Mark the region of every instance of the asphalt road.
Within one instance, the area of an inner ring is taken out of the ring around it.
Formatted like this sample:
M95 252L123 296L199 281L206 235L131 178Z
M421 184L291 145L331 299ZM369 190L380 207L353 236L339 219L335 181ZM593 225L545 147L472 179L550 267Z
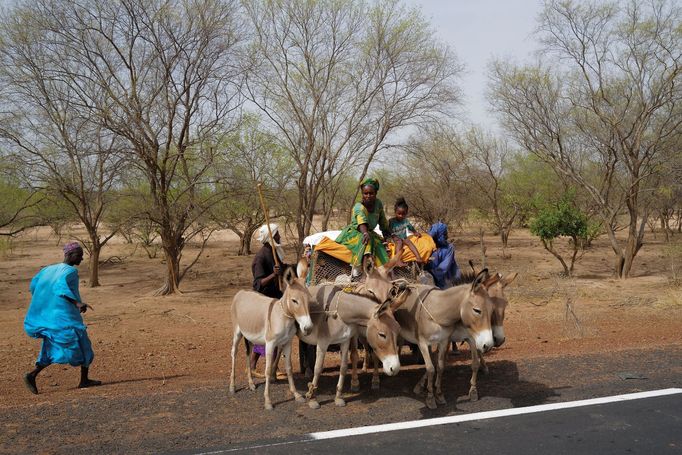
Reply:
M477 413L470 416L475 420L444 424L441 418L412 422L422 426L432 421L435 425L384 431L380 425L366 434L353 435L354 431L320 433L293 440L233 447L210 452L214 455L231 453L250 454L328 453L353 455L358 453L393 454L398 448L401 453L451 453L486 454L497 453L526 455L543 454L671 454L682 453L682 389L668 389L665 396L639 397L635 394L624 396L629 400L600 404L568 402L578 406L566 409L538 409L552 406L538 406L514 409L528 414L515 415L487 416L495 413Z
M682 346L670 345L662 348L617 351L606 354L489 361L490 374L479 378L480 401L471 402L466 397L470 372L467 360L458 361L445 372L444 391L449 403L433 411L425 407L423 399L412 394L411 389L424 371L420 368L406 369L393 378L383 377L380 391L370 391L370 375L361 376L362 392L346 395L347 407L339 408L333 405L335 375L323 376L319 391L320 409L314 410L292 401L283 382L273 385L274 411L263 411L262 385L255 393L242 389L232 396L227 393L227 379L220 377L210 383L193 384L170 390L160 387L140 393L121 393L122 386L70 392L54 400L49 393L37 396L34 405L0 406L0 453L108 454L207 453L301 440L310 434L343 428L466 416L474 413L503 411L668 388L682 388ZM640 451L640 440L660 444L646 449L649 453L680 453L680 440L662 433L667 425L681 435L680 395L673 398L629 402L621 409L608 405L564 411L458 423L452 425L414 430L414 435L396 447L393 433L360 437L354 448L348 438L303 444L297 450L333 453L375 451L388 446L404 454L403 447L419 451L443 449L454 452L466 441L467 453L479 453L492 447L502 448L500 453L511 453L517 449L526 453L582 453L585 447L598 447L596 453ZM304 379L296 378L299 391L305 387ZM272 446L269 450L288 450L286 446ZM635 416L625 416L626 409L634 410ZM539 430L539 423L550 425L547 429ZM604 434L593 433L594 429L604 429ZM327 444L341 444L332 450ZM664 419L655 424L654 417Z

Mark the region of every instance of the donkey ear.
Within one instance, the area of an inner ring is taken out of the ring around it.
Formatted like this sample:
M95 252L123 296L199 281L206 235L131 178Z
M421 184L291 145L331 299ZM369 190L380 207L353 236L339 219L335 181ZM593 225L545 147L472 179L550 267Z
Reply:
M488 270L489 269L485 268L478 273L472 284L471 291L475 292L479 291L482 286L484 286L484 281L487 279L488 275Z
M304 257L303 257L298 260L296 271L297 271L297 275L299 278L303 278L305 279L307 275L309 266L308 260Z
M387 272L391 270L396 266L399 261L401 256L399 254L395 254L394 256L390 258L388 262L387 262L382 266L385 271Z
M473 260L470 259L468 262L475 276L476 275L480 272L476 269L476 268L474 264Z
M289 286L292 285L296 277L294 269L291 267L287 267L284 273L284 279L285 283Z
M507 275L500 279L500 282L504 288L505 287L507 286L519 275L517 274L519 273L515 272Z
M369 275L374 268L374 259L372 256L368 256L363 262L363 271L365 275Z
M496 283L501 280L501 274L497 273L491 276L487 276L483 283L483 287L488 288Z
M409 294L409 289L398 290L397 296L393 297L390 301L390 308L392 311L396 311L399 307L405 303Z
M391 300L389 299L378 306L374 314L374 317L377 318L390 307Z

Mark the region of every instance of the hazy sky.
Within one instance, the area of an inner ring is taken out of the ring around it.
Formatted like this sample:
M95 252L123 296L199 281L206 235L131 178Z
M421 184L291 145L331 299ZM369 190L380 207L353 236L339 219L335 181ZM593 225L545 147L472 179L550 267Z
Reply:
M442 41L451 47L467 69L460 82L465 96L465 116L469 120L487 127L493 127L495 120L487 110L488 106L485 98L487 63L494 57L511 57L518 61L528 60L536 48L535 40L532 35L536 25L536 19L542 8L542 0L404 0L407 5L416 5L420 7L424 16L432 23Z

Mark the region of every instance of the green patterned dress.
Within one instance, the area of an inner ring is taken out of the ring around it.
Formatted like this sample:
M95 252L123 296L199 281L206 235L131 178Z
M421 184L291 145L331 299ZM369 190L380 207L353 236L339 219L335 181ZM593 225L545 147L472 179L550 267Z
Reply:
M335 242L342 244L351 251L352 255L351 265L356 266L361 265L363 256L366 254L374 255L377 260L382 264L386 263L389 259L388 254L382 243L382 239L373 231L378 224L385 238L391 235L390 233L382 202L378 199L376 199L373 212L369 212L365 206L360 202L356 203L353 208L351 224L345 227L337 238ZM370 236L370 240L366 246L362 244L362 234L357 228L362 224L367 224Z

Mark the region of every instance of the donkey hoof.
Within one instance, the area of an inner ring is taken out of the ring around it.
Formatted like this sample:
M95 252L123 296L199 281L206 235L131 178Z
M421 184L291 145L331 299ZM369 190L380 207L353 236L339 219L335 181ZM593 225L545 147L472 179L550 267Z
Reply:
M373 380L371 385L371 389L374 390L379 390L380 388L380 382L379 380L375 381Z
M436 403L439 405L446 405L447 403L446 399L445 399L444 395L440 394L441 395L436 395L435 400L436 398Z
M310 400L308 403L309 408L314 409L318 409L320 408L320 404L317 401L313 399L314 400Z
M430 396L432 397L427 397L426 402L426 406L430 409L437 409L437 405L435 400L434 397Z
M256 390L256 386L255 383L252 382L251 384L250 382L248 386L249 390L254 391Z
M266 402L264 406L264 409L270 411L274 409L272 404L270 402Z
M339 407L343 407L346 406L346 401L341 398L335 398L335 405Z
M360 384L359 380L354 380L356 381L351 381L351 385L350 388L351 392L359 392L360 390Z
M230 386L229 389L229 393L232 395L234 395L236 391L235 392L235 388L234 386Z
M479 396L477 390L475 389L473 389L469 391L469 397L470 401L477 401L479 400Z
M294 394L295 401L298 403L304 403L306 402L305 398L301 395L300 394L296 394L295 396Z

